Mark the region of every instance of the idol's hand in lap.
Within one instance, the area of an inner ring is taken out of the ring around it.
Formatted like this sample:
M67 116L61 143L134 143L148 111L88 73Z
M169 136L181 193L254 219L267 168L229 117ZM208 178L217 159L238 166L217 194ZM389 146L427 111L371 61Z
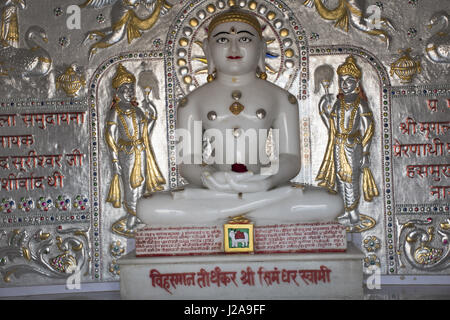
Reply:
M229 186L225 177L225 172L217 171L218 172L214 172L204 171L206 172L202 172L201 177L202 182L205 187L211 190L225 192L233 192L232 188Z
M230 172L226 172L225 176L227 184L231 187L234 192L246 193L261 192L266 191L272 187L271 180L269 175L254 174L251 172L240 173Z

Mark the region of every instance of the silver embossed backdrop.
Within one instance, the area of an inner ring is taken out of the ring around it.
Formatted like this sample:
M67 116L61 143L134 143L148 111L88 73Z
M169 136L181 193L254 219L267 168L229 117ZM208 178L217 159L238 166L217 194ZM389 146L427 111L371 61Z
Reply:
M36 285L63 284L76 273L82 282L117 282L120 274L116 259L133 249L134 200L151 192L180 188L185 183L177 173L175 145L175 119L177 104L187 93L207 82L207 62L201 47L208 23L215 14L236 5L252 12L261 23L267 44L266 65L267 79L288 90L299 100L302 146L302 169L295 182L322 186L344 194L348 211L360 216L360 221L348 226L349 236L366 255L362 267L368 275L377 266L384 276L440 276L441 282L448 283L450 268L449 154L450 96L450 2L431 0L398 0L394 1L316 0L87 0L1 0L0 92L0 284L2 288ZM358 78L360 95L368 107L361 115L351 111L346 120L338 121L352 105L338 104L340 91L337 75L344 73ZM124 115L117 106L116 88L132 78L136 80L133 103L140 111ZM351 169L342 165L358 156L340 151L354 143L362 144L365 167ZM122 181L117 174L118 166L132 170L137 163L151 167L145 176ZM130 185L144 181L149 185L139 193L130 189ZM131 155L129 163L117 156L122 152ZM352 180L344 178L349 169ZM354 135L353 126L361 126ZM137 147L144 144L146 153Z

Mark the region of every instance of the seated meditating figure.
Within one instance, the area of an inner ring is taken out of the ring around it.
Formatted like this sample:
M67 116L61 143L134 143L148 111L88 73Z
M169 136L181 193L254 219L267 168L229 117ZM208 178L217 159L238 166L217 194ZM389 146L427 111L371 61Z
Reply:
M145 225L156 226L221 225L232 217L241 216L258 225L334 221L343 211L343 201L341 197L322 188L305 187L289 183L300 171L299 107L295 97L266 79L264 61L266 49L261 27L255 16L245 10L233 8L214 17L208 26L208 35L203 44L208 64L208 83L194 90L179 102L177 113L179 172L189 184L182 191L156 193L151 197L138 200L137 216ZM271 128L272 144L275 156L269 157L266 153L268 134Z

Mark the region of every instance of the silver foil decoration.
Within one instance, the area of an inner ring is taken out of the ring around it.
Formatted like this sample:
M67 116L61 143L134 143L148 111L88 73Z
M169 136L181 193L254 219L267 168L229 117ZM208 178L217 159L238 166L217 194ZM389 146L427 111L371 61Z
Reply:
M39 274L43 276L54 278L67 278L75 272L79 272L89 270L90 256L89 229L70 228L68 229L57 229L56 234L47 233L40 229L32 236L25 230L16 229L10 232L0 248L0 271L4 281L8 283L12 280L12 276L18 278L26 274Z
M399 234L399 254L403 256L405 264L410 264L413 268L421 270L441 270L447 268L450 264L450 246L449 242L450 230L450 221L448 218L437 225L437 231L432 218L425 219L411 219L400 225Z
M43 0L39 1L17 1L5 0L0 3L0 11L8 8L18 18L10 20L11 14L2 15L3 31L16 24L20 37L6 45L2 42L0 53L3 48L26 50L25 33L32 26L38 26L47 32L48 44L36 37L35 42L50 55L52 65L47 74L27 77L0 75L0 136L31 135L36 143L30 148L7 147L8 138L3 138L6 147L0 149L0 183L6 186L11 173L21 179L29 177L52 177L50 168L16 169L12 160L35 151L37 156L70 155L77 149L83 156L83 166L68 166L62 162L59 171L64 177L64 187L29 190L0 190L0 248L16 252L12 263L7 257L0 262L2 270L17 265L36 265L36 261L25 259L19 242L9 247L8 240L14 230L27 233L23 246L40 230L54 239L49 252L44 256L48 266L40 265L39 270L50 275L33 272L17 277L11 273L8 282L0 281L1 287L55 284L65 282L74 260L82 261L72 253L65 255L58 247L56 237L84 239L81 235L60 234L58 228L88 230L89 250L81 278L82 282L117 281L117 267L110 271L111 253L110 245L119 239L125 252L132 250L132 243L113 231L113 225L127 214L123 208L118 209L106 202L112 171L109 153L104 138L104 125L112 98L111 80L118 63L122 63L135 75L151 70L158 83L147 89L136 86L137 102L144 102L148 90L158 115L151 138L157 162L166 181L164 190L181 188L183 180L177 173L175 149L176 111L185 94L206 82L206 62L201 46L207 24L215 14L235 3L256 15L263 26L268 50L266 65L268 80L288 90L299 100L302 156L302 170L294 182L313 185L324 154L328 133L317 111L320 99L325 91L313 92L315 79L314 72L319 65L330 65L335 71L348 55L354 55L364 71L363 81L377 127L371 148L371 168L381 194L371 202L360 201L361 218L352 239L361 239L361 248L369 254L368 264L379 263L383 275L448 275L450 268L443 261L438 268L424 267L405 253L406 235L415 229L434 227L434 240L423 246L438 249L444 249L441 225L449 217L448 195L443 193L448 183L445 168L448 150L438 156L422 157L395 157L396 139L401 145L434 146L437 137L446 148L449 132L443 128L448 119L448 100L450 96L448 63L438 63L429 58L425 48L432 39L444 39L444 20L428 30L425 26L436 12L450 12L449 1L386 1L376 3L382 15L395 23L395 30L382 27L390 38L391 49L387 51L381 36L371 35L357 28L366 23L370 28L374 16L366 6L354 6L365 15L357 22L355 12L346 12L341 16L348 19L348 33L332 26L338 21L328 21L304 5L305 1L257 0L214 0L168 1L173 7L169 10L164 4L155 24L129 43L126 35L119 41L88 59L91 46L102 41L99 35L83 44L87 34L100 28L111 29L123 15L115 9L127 1L94 0L80 10L80 29L69 29L65 22L77 16L68 12L69 6L87 2L82 0L72 2ZM53 131L50 116L47 130L40 129L41 123L26 128L20 115L31 114L38 120L53 112L61 117L64 112L84 112L84 123L76 126L63 126ZM413 74L407 87L402 84L403 80L395 74L390 77L389 66L399 58L398 49L411 48L414 60L420 60L421 72ZM158 2L141 0L140 5L129 8L142 19L153 12ZM399 236L401 225L412 219L426 220L431 215L434 223L408 228ZM340 4L365 3L361 1L320 1L331 11ZM417 133L408 136L398 131L414 119ZM86 82L73 97L62 88L63 82L75 90L83 78ZM381 247L371 253L364 240L378 238ZM338 90L335 76L329 85L330 100L334 100ZM61 77L57 88L58 78L74 65L75 75ZM438 122L441 131L437 135L428 122ZM41 242L30 240L30 252L34 252ZM440 181L435 181L438 171L430 169L432 165L440 165ZM413 172L410 166L416 166L414 179L407 176ZM268 142L268 155L275 146ZM414 253L417 248L412 246L406 251ZM423 164L428 166L428 177L424 169ZM415 57L421 51L425 57Z
M1 46L5 47L10 46L18 48L19 44L19 20L18 15L20 10L26 9L26 4L25 0L4 0L1 9L1 24L0 28L1 32L0 36L1 42Z
M320 185L334 192L335 186L344 199L345 213L339 219L342 223L350 226L358 224L360 220L359 205L362 189L364 193L364 199L370 202L374 197L378 196L379 192L370 169L370 148L375 129L373 114L363 89L364 85L361 80L362 72L353 56L349 56L337 69L339 94L335 100L328 92L328 88L333 79L332 68L327 65L319 66L314 73L319 79L315 80L317 86L320 82L326 94L321 97L319 104L319 113L328 131L328 142L322 163L316 178Z
M101 30L90 31L85 39L85 43L93 39L100 37L89 49L89 60L101 49L107 48L116 44L127 36L128 45L135 39L141 37L143 31L151 29L157 21L160 14L166 13L172 6L164 0L88 0L80 6L85 7L101 8L113 4L111 14L112 26ZM145 18L140 18L136 13L137 7L142 4L149 12Z
M149 98L152 88L158 89L156 78L150 70L143 71L139 75L139 80L121 64L119 64L112 82L112 99L105 125L105 141L109 148L113 174L110 184L107 200L116 208L124 207L127 216L114 223L112 229L115 233L129 237L133 236L138 222L136 216L136 207L138 199L153 192L162 190L165 182L156 161L151 141L152 131L158 118L156 107ZM145 100L139 104L136 99L136 83L140 86L145 95Z
M428 27L432 29L437 26L440 27L440 30L436 32L433 36L428 39L425 50L428 58L433 62L438 63L450 63L450 28L449 21L450 15L445 11L439 11L432 16L429 22Z
M47 75L52 65L52 60L49 53L37 42L38 40L48 42L47 34L44 29L38 26L32 26L27 31L25 35L25 41L28 48L17 48L10 46L1 48L0 55L0 59L2 68L0 72L4 75L16 78L23 78L28 81L31 77L39 77Z
M390 45L391 37L385 29L388 28L395 30L391 22L387 19L377 15L379 9L375 9L374 17L367 17L365 13L369 10L363 6L361 1L353 0L339 0L338 4L335 8L331 9L326 6L326 0L305 0L304 5L308 7L315 7L322 18L326 20L332 20L336 22L335 26L347 32L349 29L349 24L358 30L363 32L371 36L374 36L385 42L388 49Z
M0 47L0 78L4 78L4 85L1 89L1 92L5 92L5 96L9 97L13 94L22 95L27 92L31 92L38 96L46 95L54 86L54 81L51 76L48 76L52 67L53 61L48 51L42 45L48 43L47 35L44 29L38 26L30 26L25 34L25 42L28 48L17 48L11 45Z
M83 68L76 64L77 63L73 63L65 69L56 79L56 89L60 89L69 97L79 97L81 92L86 85L86 81L83 72Z

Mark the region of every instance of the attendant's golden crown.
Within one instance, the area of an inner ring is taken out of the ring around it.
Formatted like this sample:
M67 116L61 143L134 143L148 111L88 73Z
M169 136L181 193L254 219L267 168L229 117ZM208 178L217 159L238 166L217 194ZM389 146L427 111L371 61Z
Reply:
M337 72L337 74L341 76L346 75L352 76L353 77L357 79L360 79L362 74L361 70L356 64L355 58L351 55L347 57L344 63L338 67Z
M134 75L129 72L122 64L119 64L117 68L116 73L112 81L112 85L114 89L115 89L119 88L122 84L129 83L135 83L136 79Z
M261 39L262 37L262 28L256 17L250 13L244 10L234 7L217 15L212 19L208 27L208 37L210 36L215 27L223 23L232 22L242 22L247 24L253 27L258 33Z

